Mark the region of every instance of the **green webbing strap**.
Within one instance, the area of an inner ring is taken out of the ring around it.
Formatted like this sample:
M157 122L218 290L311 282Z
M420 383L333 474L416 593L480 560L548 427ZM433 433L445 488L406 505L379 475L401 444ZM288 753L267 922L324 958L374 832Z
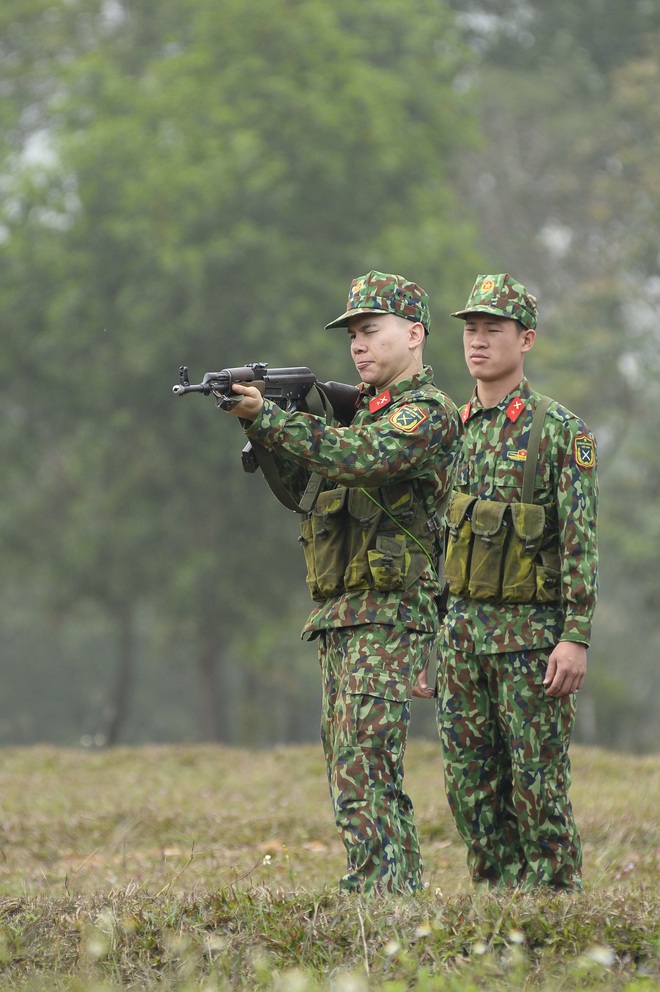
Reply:
M257 462L272 492L285 507L299 513L304 514L311 512L323 482L323 478L315 472L311 475L299 504L282 481L273 453L254 440L252 444ZM333 409L326 395L314 385L310 390L305 398L308 412L320 417L324 417L327 424L333 419Z
M418 545L429 561L435 572L436 567L432 557L422 543L418 540L416 536L403 526L399 520L375 499L368 490L360 487L360 491L365 495L398 526L403 533Z
M533 503L534 486L537 468L539 448L545 416L551 400L548 396L541 396L538 404L534 412L528 443L523 479L521 502L529 504Z

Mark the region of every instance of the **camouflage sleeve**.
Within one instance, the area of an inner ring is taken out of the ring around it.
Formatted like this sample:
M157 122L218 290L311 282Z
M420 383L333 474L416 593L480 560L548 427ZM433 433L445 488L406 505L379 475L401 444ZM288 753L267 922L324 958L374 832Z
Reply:
M564 626L561 639L589 644L598 586L597 512L598 494L596 446L594 437L582 422L571 416L557 426L559 432L555 449L557 473L557 506L562 569L562 597L565 613Z
M323 419L306 413L287 413L271 401L265 400L260 416L247 430L247 435L287 459L335 483L349 487L365 486L376 487L389 482L403 481L424 471L432 459L435 473L449 471L452 465L459 431L457 415L447 404L428 400L409 403L402 399L374 419L344 427L327 425Z
M285 487L299 502L311 477L311 472L304 467L284 457L276 451L272 449L271 453L274 459L280 479Z

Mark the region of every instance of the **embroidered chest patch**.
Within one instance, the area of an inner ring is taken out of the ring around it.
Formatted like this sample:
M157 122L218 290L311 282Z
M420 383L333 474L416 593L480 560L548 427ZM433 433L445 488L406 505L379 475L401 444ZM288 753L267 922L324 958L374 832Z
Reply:
M574 444L574 452L577 465L581 468L592 468L595 464L595 447L593 439L585 434L580 434L575 437Z
M406 433L413 433L422 423L428 419L428 415L418 406L414 404L406 404L406 405L394 411L388 418L390 423L397 429Z

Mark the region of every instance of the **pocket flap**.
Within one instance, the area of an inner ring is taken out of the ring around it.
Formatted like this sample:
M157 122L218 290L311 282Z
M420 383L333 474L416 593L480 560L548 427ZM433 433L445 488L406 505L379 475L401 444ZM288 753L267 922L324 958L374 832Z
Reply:
M389 673L380 673L373 671L369 671L362 673L353 673L348 680L347 692L352 695L369 696L402 703L406 701L409 695L408 684L402 681L398 681Z
M401 536L378 535L376 539L376 551L382 555L394 559L403 555L406 547L405 538Z
M449 526L452 531L457 531L476 500L475 496L455 491L452 494L451 499L447 513L447 519Z
M491 536L497 533L501 528L504 514L509 504L504 502L484 500L477 500L472 512L472 530L475 535L482 536Z
M523 503L510 503L513 526L518 537L525 542L539 540L542 536L545 524L545 509L542 505Z
M385 507L394 517L403 517L410 516L413 511L413 496L412 489L409 483L403 483L388 486L383 492L383 499Z
M337 514L343 509L346 499L347 490L344 486L333 489L320 493L316 501L313 512L313 516L331 516Z
M360 488L351 488L348 492L348 511L353 518L359 521L364 525L367 524L382 512L378 501L378 495L376 492L376 502L372 499Z

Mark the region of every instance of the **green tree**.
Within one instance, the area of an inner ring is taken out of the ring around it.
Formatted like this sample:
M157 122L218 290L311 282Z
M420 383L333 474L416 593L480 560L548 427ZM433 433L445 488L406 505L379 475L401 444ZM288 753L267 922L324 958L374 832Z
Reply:
M539 295L541 316L539 339L527 365L532 381L570 406L594 428L598 437L601 486L600 530L602 579L589 683L595 698L595 719L591 724L601 743L658 746L655 684L657 576L653 561L659 523L656 495L660 461L648 441L657 427L657 321L659 296L657 280L658 148L658 86L657 51L660 9L657 4L614 5L596 0L585 4L495 1L471 4L461 17L466 39L479 55L478 67L469 78L469 88L480 110L485 146L466 155L463 195L470 198L478 213L485 271L511 270ZM629 701L618 727L609 718L617 698ZM622 671L621 658L633 660Z
M612 3L608 0L583 0L579 3L567 0L450 0L450 5L457 12L468 42L485 56L489 64L525 73L554 68L559 78L564 67L578 53L587 58L593 74L605 83L612 71L638 57L646 46L648 37L660 28L660 9L654 0L623 4Z
M183 657L199 673L199 737L228 738L238 709L228 688L248 683L234 668L238 654L245 673L260 672L261 660L238 651L247 644L284 666L276 623L291 616L291 639L302 617L289 589L303 580L292 517L276 507L262 480L243 478L239 465L240 430L200 398L174 399L170 388L183 362L198 376L208 368L254 360L309 365L324 378L353 378L345 343L319 329L344 298L350 277L372 267L403 271L426 284L439 310L459 272L470 264L472 233L453 191L460 170L460 151L473 141L470 103L453 84L467 61L447 9L433 0L351 3L320 4L314 0L231 0L216 6L197 0L137 4L76 0L60 11L36 0L26 8L12 7L12 30L26 75L14 71L17 120L24 112L35 72L39 74L41 159L5 156L6 188L0 291L2 331L14 378L1 400L3 456L12 465L0 536L13 572L52 613L73 617L90 601L110 619L118 677L104 731L111 742L120 736L127 687L137 664L139 616L152 615L149 650L155 680L159 658ZM435 345L445 377L460 366L460 351ZM27 50L34 36L45 41L42 63ZM271 702L259 697L256 720L267 721ZM271 647L251 633L272 628Z

